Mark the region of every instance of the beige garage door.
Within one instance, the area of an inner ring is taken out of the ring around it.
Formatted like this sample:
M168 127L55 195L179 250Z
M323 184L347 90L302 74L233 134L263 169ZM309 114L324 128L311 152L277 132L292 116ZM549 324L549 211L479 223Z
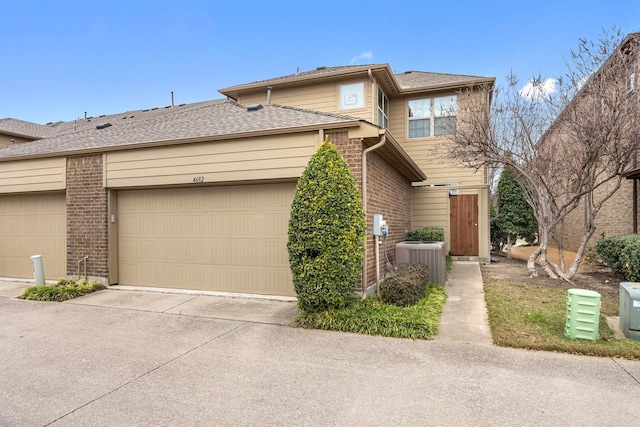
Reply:
M295 295L288 263L288 254L286 248L289 214L296 184L282 184L147 190L127 190L118 192L118 236L119 284L130 285L276 295Z
M33 271L31 263L31 255L42 255L45 278L49 280L56 280L66 275L66 202L64 193L55 193L51 194L0 196L0 277L21 278L33 278Z

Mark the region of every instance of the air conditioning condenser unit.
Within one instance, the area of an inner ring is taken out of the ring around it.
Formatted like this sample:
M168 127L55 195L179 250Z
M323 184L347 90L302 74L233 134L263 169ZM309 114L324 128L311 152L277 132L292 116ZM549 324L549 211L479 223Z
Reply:
M446 261L445 246L444 242L414 242L407 241L396 244L395 251L397 264L410 264L425 265L428 267L430 280L432 282L444 286L446 279Z

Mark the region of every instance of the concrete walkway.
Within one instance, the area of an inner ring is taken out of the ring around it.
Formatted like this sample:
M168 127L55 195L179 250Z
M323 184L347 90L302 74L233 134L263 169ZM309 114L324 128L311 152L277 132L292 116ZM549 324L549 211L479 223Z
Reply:
M437 340L479 344L484 345L492 345L491 332L488 323L488 315L483 287L483 283L479 263L475 261L454 261L449 277L445 285L447 300L442 310Z

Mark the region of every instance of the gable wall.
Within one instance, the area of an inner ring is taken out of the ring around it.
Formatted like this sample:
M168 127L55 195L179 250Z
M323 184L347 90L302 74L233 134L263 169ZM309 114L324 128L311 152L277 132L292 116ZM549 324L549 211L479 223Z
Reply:
M346 80L338 83L334 82L315 84L291 88L280 88L276 87L272 90L271 99L272 104L292 107L336 114L340 114L359 118L373 123L372 96L371 98L372 88L370 80L364 78L353 80ZM358 82L364 82L365 94L365 108L356 109L340 110L339 105L339 89L341 84L348 83L355 83ZM265 89L259 91L243 94L236 100L242 105L267 104L267 93Z

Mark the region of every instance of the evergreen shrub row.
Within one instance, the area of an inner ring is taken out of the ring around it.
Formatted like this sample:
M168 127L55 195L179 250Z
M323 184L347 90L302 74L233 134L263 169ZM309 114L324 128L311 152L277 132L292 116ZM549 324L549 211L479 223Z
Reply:
M610 267L616 276L623 280L636 282L640 280L640 235L636 234L623 235L613 236L598 240L595 247L596 252L605 264Z
M432 227L427 227L409 231L405 233L405 241L415 241L430 242L435 241L439 242L445 240L444 231L442 228Z

